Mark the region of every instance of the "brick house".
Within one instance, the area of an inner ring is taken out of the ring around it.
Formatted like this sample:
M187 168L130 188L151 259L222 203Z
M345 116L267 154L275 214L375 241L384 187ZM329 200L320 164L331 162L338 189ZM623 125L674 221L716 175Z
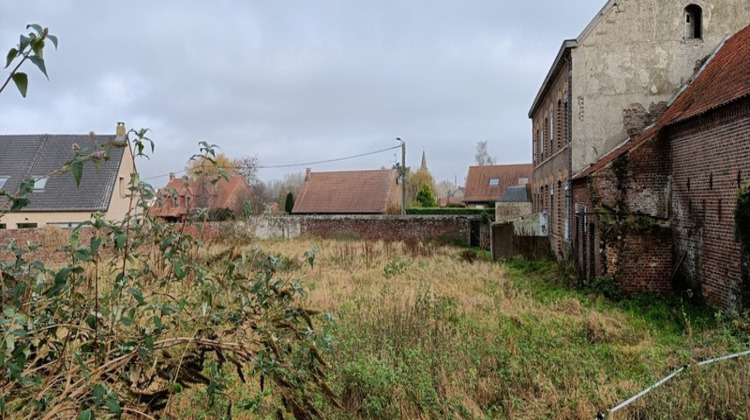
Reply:
M308 168L304 183L295 201L292 214L400 214L401 204L401 185L397 183L397 172L391 169L321 172L311 172Z
M467 207L476 208L486 208L494 211L495 205L510 187L514 187L529 184L532 173L532 164L507 164L505 165L492 165L470 166L467 174L465 190L463 201Z
M136 171L131 150L126 140L126 130L123 123L118 123L115 135L102 135L93 137L89 134L79 135L0 135L0 189L11 195L18 190L23 180L31 178L35 180L33 192L27 195L28 204L19 211L1 214L0 229L14 229L35 228L50 225L69 228L91 219L92 213L102 212L106 220L119 220L126 216L130 203L128 187ZM80 186L76 185L73 175L69 172L45 176L54 171L60 169L75 157L74 145L84 150L101 146L107 149L108 157L100 160L98 170L92 162L85 163ZM0 206L7 202L4 197L0 197Z
M561 258L568 254L572 246L570 233L574 211L571 196L571 180L575 175L639 132L663 112L668 102L691 78L704 59L710 55L725 38L743 28L750 20L750 3L745 0L708 0L694 1L668 0L609 0L577 38L564 41L533 102L528 115L532 123L533 180L532 199L534 211L548 213L551 249Z
M184 221L199 209L203 208L208 209L210 218L214 211L230 211L234 217L240 217L250 199L250 190L244 178L240 175L235 175L225 179L221 179L215 183L204 177L198 179L182 178L176 178L174 174L170 174L170 181L157 195L157 201L150 209L151 214L171 222Z
M576 212L574 241L577 261L586 277L613 275L623 290L634 292L651 291L662 293L674 289L689 289L717 306L745 309L749 303L747 285L743 285L743 263L747 258L735 233L735 212L739 191L750 184L750 72L747 65L750 60L750 26L729 39L710 57L692 82L676 98L657 122L573 178L573 194Z

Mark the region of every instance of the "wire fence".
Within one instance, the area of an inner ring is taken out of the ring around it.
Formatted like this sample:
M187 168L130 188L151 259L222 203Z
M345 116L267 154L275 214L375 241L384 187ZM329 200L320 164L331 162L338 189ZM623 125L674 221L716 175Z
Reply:
M614 413L626 407L647 394L656 388L662 385L676 376L680 373L690 368L690 364L683 366L666 376L647 388L630 398L605 412L601 412L597 413L596 419L611 419ZM698 366L705 366L717 362L737 358L744 356L750 355L750 350L746 350L741 352L730 354L715 358L705 360L695 364Z

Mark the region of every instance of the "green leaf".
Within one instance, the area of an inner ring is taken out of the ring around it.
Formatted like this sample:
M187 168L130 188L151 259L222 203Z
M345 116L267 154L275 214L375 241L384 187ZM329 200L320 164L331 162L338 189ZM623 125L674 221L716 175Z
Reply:
M93 389L94 402L95 402L98 406L104 398L106 394L106 390L102 385L98 384L96 384Z
M22 52L26 50L26 49L29 45L31 41L32 40L28 37L23 35L20 36L19 47L19 51Z
M114 395L109 395L107 399L106 400L106 404L110 411L118 417L121 416L122 412L120 405L118 401L115 397Z
M80 187L80 183L82 178L83 168L83 162L81 161L75 161L71 164L71 168L77 187Z
M9 66L13 60L17 57L18 53L18 51L16 48L12 48L8 53L7 55L7 59L5 68L9 67Z
M12 75L12 78L19 91L25 99L26 95L28 84L28 78L25 73L17 72Z
M38 56L29 56L28 58L32 63L36 65L45 76L48 80L49 80L44 59Z
M142 293L139 289L132 288L128 288L128 293L132 295L135 298L139 305L144 305L145 303Z
M95 254L98 250L100 246L102 241L102 237L93 237L91 240L90 245L90 249L92 254Z
M58 47L58 39L56 36L52 35L47 35L47 39L49 39L53 44L56 50Z
M90 408L87 408L80 413L78 417L78 420L93 420L94 418L93 412L92 412Z
M35 24L28 24L26 28L26 29L33 28L40 36L43 32L43 29L41 25Z
M126 241L127 241L127 235L123 233L121 234L116 235L115 240L115 245L116 249L120 250L124 249Z

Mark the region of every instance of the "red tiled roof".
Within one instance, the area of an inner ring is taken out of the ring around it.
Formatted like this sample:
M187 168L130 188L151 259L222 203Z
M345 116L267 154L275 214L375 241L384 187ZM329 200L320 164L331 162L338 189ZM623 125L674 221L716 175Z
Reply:
M372 214L385 213L388 207L392 190L396 184L396 171L390 169L380 170L346 171L330 172L310 172L296 199L292 214Z
M214 185L206 180L194 180L186 178L181 178L170 180L163 190L175 189L178 201L177 206L167 193L162 193L162 202L154 205L150 210L157 217L179 217L188 214L189 210L193 210L197 207L220 208L229 208L236 212L241 211L242 206L249 195L249 190L243 176L238 175L225 179L221 179ZM199 204L195 201L203 194L208 194L208 199L203 203ZM191 209L188 208L186 196L193 200L190 205Z
M465 191L463 202L497 202L505 192L508 187L519 185L520 178L527 178L530 182L533 169L532 164L527 164L493 165L470 166L467 177ZM490 184L490 178L500 178L499 185L494 186Z
M618 157L637 147L647 140L658 134L661 129L685 120L702 115L707 112L737 100L750 96L750 37L750 25L727 40L710 60L694 80L678 97L654 125L645 130L631 140L607 154L592 165L574 177L574 179L581 179L603 168Z

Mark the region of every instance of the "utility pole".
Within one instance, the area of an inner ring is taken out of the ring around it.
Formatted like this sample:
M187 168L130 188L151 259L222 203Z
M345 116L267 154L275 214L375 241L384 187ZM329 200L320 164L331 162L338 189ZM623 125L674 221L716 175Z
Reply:
M406 169L405 165L406 147L405 141L398 137L395 139L401 143L401 152L402 156L401 163L401 176L402 198L401 215L404 216L406 215L406 189L405 191L406 183Z

